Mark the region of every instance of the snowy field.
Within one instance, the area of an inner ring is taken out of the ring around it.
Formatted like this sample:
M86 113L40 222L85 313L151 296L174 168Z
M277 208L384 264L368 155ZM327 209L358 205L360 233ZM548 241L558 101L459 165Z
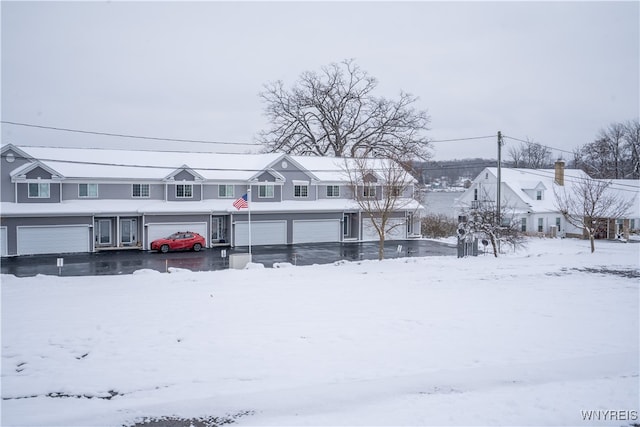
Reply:
M596 242L596 254L590 254L588 241L534 239L524 251L495 259L489 255L475 258L433 257L339 263L333 265L193 273L178 271L171 274L142 271L130 276L2 278L2 426L125 426L153 417L230 417L238 425L633 425L639 408L639 311L640 243Z

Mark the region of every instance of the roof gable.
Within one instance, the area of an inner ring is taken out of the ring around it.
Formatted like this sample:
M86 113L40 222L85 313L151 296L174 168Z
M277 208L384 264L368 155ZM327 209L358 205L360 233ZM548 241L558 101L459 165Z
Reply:
M64 176L52 168L38 160L26 164L18 168L10 173L12 180L20 180L27 179L27 174L39 168L45 171L52 176L50 179L64 179Z
M20 149L12 144L7 144L2 146L0 150L0 156L5 157L6 154L13 154L16 158L20 158L32 161L34 158L24 151Z
M206 179L201 175L188 166L187 165L183 165L174 171L163 179L165 181L180 181L185 180L190 181L188 180L195 181L203 181ZM185 174L191 175L191 179L186 179Z
M284 175L288 172L298 172L302 173L308 177L310 181L319 181L320 179L306 167L303 163L299 161L301 159L295 159L291 156L287 154L282 154L280 157L268 164L264 171L273 171L281 176L283 181L286 179ZM260 175L263 171L262 171L252 177Z

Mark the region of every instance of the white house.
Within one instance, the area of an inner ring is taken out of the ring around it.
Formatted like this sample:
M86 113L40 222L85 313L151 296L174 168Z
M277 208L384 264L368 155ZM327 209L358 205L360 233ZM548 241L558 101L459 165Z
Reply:
M556 206L554 189L563 186L569 187L589 177L584 171L576 169L565 169L563 161L557 161L554 169L529 169L501 168L501 206L506 208L505 214L519 223L521 231L529 234L553 236L561 235L582 236L583 232L567 222ZM485 203L494 207L497 195L497 168L485 168L473 181L471 185L455 203L456 212L460 215L467 209L477 207ZM627 200L633 200L634 202L627 218L614 220L614 224L599 238L613 238L626 227L627 231L637 231L640 227L640 180L612 180L608 191L614 191Z

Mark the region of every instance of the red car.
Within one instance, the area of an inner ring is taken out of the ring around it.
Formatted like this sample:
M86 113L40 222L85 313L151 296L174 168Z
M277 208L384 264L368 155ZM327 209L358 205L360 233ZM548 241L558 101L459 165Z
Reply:
M205 245L205 238L197 233L188 231L186 232L177 232L165 238L158 239L151 242L151 250L157 250L163 253L165 253L171 250L190 250L192 249L197 252Z

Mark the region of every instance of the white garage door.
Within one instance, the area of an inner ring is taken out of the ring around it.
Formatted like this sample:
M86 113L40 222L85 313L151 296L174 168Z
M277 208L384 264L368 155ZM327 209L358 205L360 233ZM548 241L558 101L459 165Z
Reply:
M17 255L85 252L89 252L90 230L88 225L70 225L68 226L21 226L17 227Z
M147 236L146 249L149 249L151 242L157 239L165 238L176 232L184 232L188 231L197 233L205 238L206 246L208 247L209 238L208 235L206 222L200 222L198 223L167 223L147 224Z
M7 231L6 227L0 227L0 256L7 256L8 252L7 239Z
M406 240L406 220L397 218L398 219L392 219L387 221L385 236L385 240ZM369 218L363 218L363 240L368 241L379 241L379 235ZM394 228L390 229L393 225Z
M251 221L251 245L262 245L287 244L287 226L286 221ZM248 246L248 222L235 222L234 246Z
M293 223L293 243L335 242L340 242L340 220L295 220Z

